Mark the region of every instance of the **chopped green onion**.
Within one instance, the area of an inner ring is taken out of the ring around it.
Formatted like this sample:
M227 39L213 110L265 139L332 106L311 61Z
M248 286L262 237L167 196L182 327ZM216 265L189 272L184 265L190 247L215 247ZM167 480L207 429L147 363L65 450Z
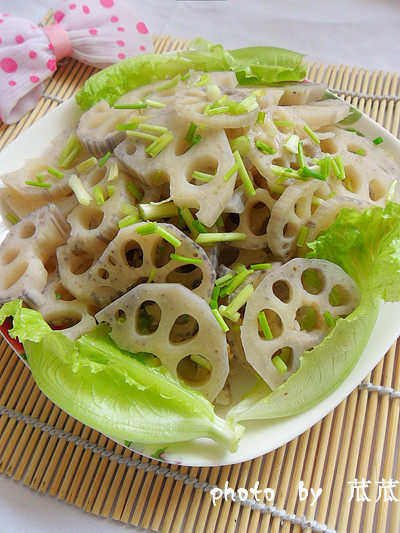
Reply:
M239 102L239 105L243 106L246 112L250 112L253 111L258 108L257 98L254 94L250 94L243 99Z
M323 316L325 320L328 327L331 328L335 326L335 321L332 316L330 312L328 311L327 311L323 313Z
M126 185L126 189L140 202L143 198L144 194L137 188L133 182L131 182Z
M75 134L71 134L68 138L59 156L58 163L61 167L65 169L69 167L69 166L74 160L81 151L82 150L82 146L77 138Z
M360 149L354 153L356 153L356 155L358 155L365 156L366 154L364 150L365 149L360 148L362 149Z
M326 181L326 176L323 175L319 172L310 169L306 167L302 167L298 172L299 175L306 178L311 178L320 179L318 180Z
M100 185L96 185L95 187L94 185L92 192L93 192L93 196L96 202L99 206L103 205L105 201L103 191Z
M117 322L120 324L122 324L126 322L126 317L124 316L122 316L118 318Z
M44 188L50 188L52 184L44 182L32 181L27 180L25 183L27 185Z
M197 229L199 233L207 233L207 229L205 227L199 220L195 220L193 224L194 224L195 228Z
M273 121L276 127L294 127L295 125L296 124L292 121L279 120L275 120Z
M225 94L216 102L217 106L220 106L224 105L227 100L227 94Z
M256 148L264 154L272 154L276 153L276 149L271 146L268 144L260 140L256 140L255 143Z
M141 123L139 126L141 130L146 131L153 131L157 133L163 133L167 131L169 129L163 126L149 124L145 123Z
M273 336L269 325L264 311L260 311L257 316L262 330L266 340L272 340Z
M181 77L180 75L176 75L176 76L159 85L156 87L156 91L160 92L171 89L171 88L176 87Z
M230 141L230 144L232 151L238 150L241 155L245 155L249 152L250 148L250 142L249 138L245 135L236 138Z
M158 137L154 135L147 133L136 131L128 131L127 134L130 137L137 138L137 139L150 141L153 143L158 140Z
M8 213L6 216L6 217L13 225L19 222L21 220L12 214Z
M345 173L343 159L341 154L334 156L334 159L337 165L339 172L339 176L337 177L341 180L347 179L346 178Z
M201 76L197 82L194 85L198 87L206 85L209 82L210 78L209 74L204 74L206 75Z
M145 151L150 157L154 157L160 153L173 139L173 133L170 131L168 131L164 133L159 137L149 146L145 149Z
M45 181L45 177L44 174L40 174L40 173L35 176L37 181L40 183L42 183Z
M139 212L138 208L131 204L127 202L123 202L120 207L120 211L126 215L134 214L135 212L138 216Z
M155 231L158 234L165 240L170 243L170 244L176 248L180 247L182 243L181 242L181 241L169 232L163 228L157 225Z
M310 229L309 226L304 226L300 229L299 233L296 244L297 244L298 247L302 247L305 244L309 230Z
M221 305L220 304L219 309L220 314L224 316L230 320L234 322L237 322L240 318L240 313L236 312L230 312L232 313L225 311L227 310L227 306L223 305Z
M224 223L221 214L216 221L216 223L215 223L217 227L224 227Z
M212 299L210 299L209 304L210 308L213 309L218 309L218 302Z
M260 264L256 264L250 265L250 268L253 270L264 270L272 268L270 263L258 263Z
M394 180L390 186L386 198L387 201L392 201L392 199L398 184L398 180Z
M265 112L261 111L259 111L258 114L257 119L257 123L264 123L265 121Z
M246 239L246 233L233 232L231 233L200 233L196 239L196 244L210 244L218 242L222 242L241 241Z
M150 283L153 282L156 272L156 268L153 267L151 270L149 277L146 283Z
M192 177L195 179L208 183L208 182L212 181L212 179L216 176L213 174L208 174L203 172L197 171L193 171Z
M381 137L377 137L377 138L373 140L373 143L377 145L381 144L382 142L383 144L383 138Z
M296 178L294 177L298 176L298 171L295 171L294 169L283 167L279 165L271 164L270 167L270 172L278 176L286 175L285 179L291 177Z
M157 101L151 100L146 98L145 101L148 106L156 108L163 108L167 106L166 104Z
M185 141L189 144L193 141L193 138L197 129L198 125L193 122L191 122L186 133L185 138L184 136Z
M227 106L220 106L222 107L209 108L207 112L208 115L211 116L227 113L229 112L229 107Z
M311 201L312 205L316 206L317 207L321 205L324 201L323 199L315 196L313 196Z
M298 154L298 152L299 136L295 134L292 134L287 141L283 145L285 149L291 153L296 154Z
M330 305L334 307L340 305L341 297L339 291L335 288L337 287L333 287L329 295L329 301Z
M111 155L110 151L108 151L98 162L98 167L102 167Z
M239 272L227 286L224 292L228 295L232 294L244 281L246 278L251 272L245 268Z
M330 166L331 166L334 173L336 177L339 177L340 175L340 171L338 166L334 158L333 157L330 161Z
M186 81L190 76L190 72L189 71L184 74L181 74L181 79L182 81Z
M313 329L316 323L316 315L313 309L309 309L305 315L302 319L300 323L301 330L305 330L309 332Z
M155 172L154 179L154 184L159 184L163 175L163 172L159 170Z
M92 200L92 198L85 188L78 176L72 173L68 182L70 187L74 192L76 196L79 203L85 206L89 206Z
M72 164L81 152L83 148L81 144L80 144L74 148L60 165L63 169L69 169Z
M252 284L249 284L244 287L234 299L230 302L226 308L226 314L232 314L239 311L240 308L244 305L254 292L254 288Z
M287 371L287 366L284 362L279 355L276 356L271 359L273 360L271 360L275 367L281 374L285 374Z
M208 83L206 87L206 94L208 99L214 101L218 101L221 97L221 93L220 89L216 84L212 83ZM219 106L218 102L217 103Z
M118 165L116 161L112 161L110 165L108 170L108 174L107 181L112 181L119 177L119 169Z
M116 109L142 109L147 108L147 105L145 101L141 100L128 104L116 104L113 106L115 110Z
M224 181L228 181L239 168L239 166L236 162L231 169L226 172L223 177Z
M58 178L59 179L63 179L64 175L64 173L52 167L48 167L47 170L48 173Z
M275 184L271 182L271 183L268 184L270 190L272 194L280 195L285 191L285 187L282 186L278 184Z
M202 259L200 258L192 258L171 253L170 256L170 258L178 261L190 264L200 264L202 263Z
M300 168L302 168L306 166L304 151L303 142L299 141L298 143L297 152L297 156Z
M192 141L189 146L185 152L186 152L192 148L195 145L200 142L202 138L199 134L195 134Z
M329 177L330 173L330 158L327 156L320 161L320 168L321 174L325 176L325 177Z
M138 222L139 222L139 217L137 213L131 213L120 220L118 223L120 229L127 227Z
M77 165L77 170L78 172L82 172L87 170L97 165L98 161L96 157L91 157L89 158Z
M59 293L55 293L55 298L56 300L60 300L62 297L63 296Z
M236 275L232 273L228 273L216 279L215 283L216 287L221 286L230 281L230 280Z
M230 329L229 328L225 321L218 310L219 309L212 309L212 312L218 323L223 331L226 332Z
M117 124L115 129L118 131L128 131L135 130L138 128L139 124L139 122L131 122L133 123L129 123Z
M178 215L178 208L172 201L156 205L154 204L139 204L139 211L142 219L145 220L154 221L158 219L168 218L173 217Z
M214 103L210 102L208 103L207 103L203 110L203 114L208 114L209 110L212 108L213 104Z
M238 165L238 172L239 176L241 179L243 184L246 191L249 196L254 196L255 194L255 190L250 178L249 174L245 168L243 161L238 150L236 150L233 154L235 160Z
M217 301L219 296L220 290L221 289L220 286L215 286L213 289L211 299Z
M110 199L113 195L115 191L115 185L113 184L109 184L111 185L107 185L108 196Z
M308 269L304 271L302 276L305 284L318 291L320 290L321 286L321 280L318 274L315 270L309 269Z
M190 359L199 366L200 366L208 370L210 370L212 369L212 365L211 364L207 359L200 355L196 355L196 354L190 356Z
M320 144L320 140L316 134L310 129L308 125L304 124L303 129L308 136L313 140L315 144L319 145Z
M185 208L178 209L178 211L187 226L192 234L193 234L196 238L199 233L199 232L195 225L195 220L193 216L188 207L183 207Z
M155 233L157 226L155 222L149 222L142 224L136 228L136 232L140 235L147 235Z
M237 274L246 268L246 266L242 263L237 263L237 264L233 266L233 269Z

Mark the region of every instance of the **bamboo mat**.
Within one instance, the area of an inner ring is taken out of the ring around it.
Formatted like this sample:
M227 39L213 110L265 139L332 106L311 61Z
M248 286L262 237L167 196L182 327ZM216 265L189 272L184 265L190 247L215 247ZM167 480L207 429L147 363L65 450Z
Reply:
M400 462L398 458L400 368L396 347L392 348L364 383L323 420L298 438L265 456L241 464L219 468L193 468L170 466L134 454L68 416L39 392L27 368L3 340L0 346L0 471L34 489L72 503L88 512L157 531L170 532L296 531L382 531L398 532L400 522L400 503L379 500L379 480L392 478L400 480ZM309 66L308 77L314 81L323 81L393 133L399 135L400 111L398 75L367 71L340 65L314 65ZM64 60L46 88L44 96L36 108L16 125L0 125L0 149L36 120L74 94L95 70L73 60ZM214 507L209 491L212 486L224 487L226 480L233 489L254 487L258 480L260 489L271 488L277 493L272 506L220 500ZM368 491L369 502L350 501L352 480L371 480ZM297 491L300 479L307 488L323 488L318 503L312 507L310 500L300 501ZM154 37L156 52L183 48L186 41L167 37ZM393 493L400 500L400 490L398 486Z

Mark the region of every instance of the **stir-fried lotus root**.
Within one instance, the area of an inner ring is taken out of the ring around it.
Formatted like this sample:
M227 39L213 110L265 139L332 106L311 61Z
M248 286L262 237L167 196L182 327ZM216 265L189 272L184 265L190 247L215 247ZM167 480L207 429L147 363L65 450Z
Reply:
M65 218L54 204L50 204L29 215L12 227L0 247L0 264L2 268L2 274L0 284L0 302L3 303L14 299L21 298L30 305L42 305L46 297L42 294L48 279L48 272L54 268L56 248L66 242L69 229Z
M181 283L191 289L194 293L207 300L210 298L215 280L215 271L205 251L176 227L171 224L158 224L159 228L167 231L180 241L181 245L175 248L165 240L157 233L146 235L137 234L136 230L141 227L144 223L137 223L121 229L99 258L91 264L86 255L72 255L69 246L60 247L57 251L57 255L61 280L66 289L78 298L103 308L133 286L146 281L154 270L153 282L158 283ZM201 264L191 265L169 257L171 253L202 260Z
M356 284L339 266L321 259L305 259L297 258L274 270L264 278L247 303L241 331L241 337L247 360L273 390L299 368L299 357L306 351L319 344L328 333L329 329L323 314L329 312L332 319L350 314L358 305L360 298L359 290ZM260 325L258 316L263 310L272 334L270 339L265 337ZM287 366L287 372L281 373L273 362L276 356Z
M96 314L96 320L108 322L112 327L111 336L117 345L134 353L142 351L153 353L158 356L162 363L174 377L181 378L212 401L224 386L229 370L227 344L226 339L207 302L182 285L174 283L168 284L159 284L141 284Z
M184 139L190 123L187 119L172 110L166 110L151 121L155 124L162 126L173 132L174 138L155 158L148 157L145 151L146 145L143 141L128 138L115 149L115 155L128 169L135 176L145 183L153 186L155 174L162 172L164 181L170 181L170 195L174 202L180 207L198 208L197 217L204 225L211 227L222 213L232 195L235 183L235 175L226 182L222 177L236 164L224 130L204 129L201 134L202 140L190 149ZM192 178L193 171L198 171L215 174L212 180L208 183L197 181Z
M283 193L272 209L267 230L268 244L270 249L277 258L286 260L293 256L297 246L297 240L301 229L308 221L311 217L313 212L313 198L327 199L330 192L329 186L325 182L315 179L305 182L298 182L288 187Z

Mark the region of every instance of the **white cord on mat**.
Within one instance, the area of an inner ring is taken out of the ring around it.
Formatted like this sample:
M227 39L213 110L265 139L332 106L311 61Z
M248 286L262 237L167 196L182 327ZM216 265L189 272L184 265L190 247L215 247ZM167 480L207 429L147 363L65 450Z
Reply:
M400 398L400 391L395 390L391 387L385 387L381 385L377 385L373 384L370 382L364 382L359 385L359 389L361 390L365 389L369 392L377 392L381 395L389 395L391 399L396 398Z

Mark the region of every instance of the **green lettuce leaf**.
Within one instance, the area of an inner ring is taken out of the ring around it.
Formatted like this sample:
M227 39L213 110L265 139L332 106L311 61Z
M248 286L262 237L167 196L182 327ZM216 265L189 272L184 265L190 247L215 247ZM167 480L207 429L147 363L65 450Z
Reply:
M156 367L143 364L142 360L148 361L148 354L139 354L138 358L129 352L119 349L108 334L109 327L101 325L74 343L60 331L52 331L38 312L21 307L20 300L5 305L0 309L1 323L10 311L14 322L9 334L23 342L28 362L34 378L39 387L49 398L70 415L94 428L119 440L151 444L179 442L204 437L208 437L225 446L231 451L235 451L244 429L236 423L227 422L217 416L211 403L203 396L172 377L164 367Z
M198 39L190 44L190 49L166 54L149 54L132 57L120 62L100 71L86 81L83 87L76 95L76 100L81 109L86 110L101 100L105 99L112 105L119 97L137 87L180 74L185 73L190 69L206 71L229 70L236 72L239 83L246 84L265 84L286 81L301 81L305 76L306 68L302 61L303 55L289 50L261 46L227 51L220 45L211 43L202 39Z
M353 209L342 209L333 224L313 242L309 244L312 251L307 256L311 258L322 258L337 264L356 281L361 291L362 298L359 306L353 313L344 319L338 320L334 328L321 344L301 356L299 370L288 378L286 382L269 394L259 385L247 394L228 414L229 420L264 419L293 415L305 411L318 403L331 394L350 373L361 355L371 334L377 318L381 299L388 302L400 301L400 205L388 201L386 208L372 207L360 213Z

